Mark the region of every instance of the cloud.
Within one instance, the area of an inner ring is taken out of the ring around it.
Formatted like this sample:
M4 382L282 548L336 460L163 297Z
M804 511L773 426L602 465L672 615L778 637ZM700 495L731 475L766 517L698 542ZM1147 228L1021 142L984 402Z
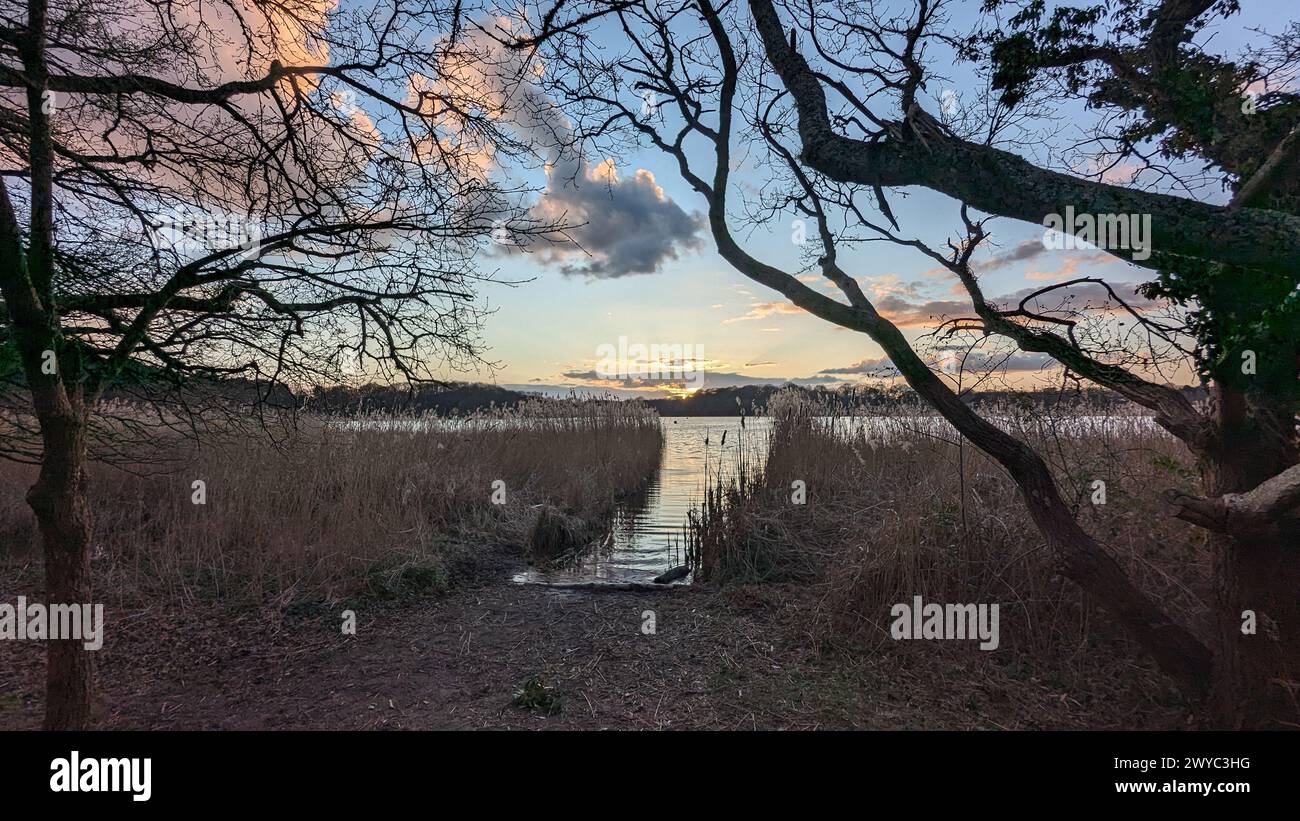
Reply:
M968 372L978 373L993 372L1021 373L1036 372L1062 367L1048 354L1022 351L1004 352L977 350L966 352L966 348L944 348L940 361L944 370L954 372L959 368Z
M934 366L947 372L954 373L960 369L973 373L996 372L1037 372L1061 366L1049 356L1041 353L1011 352L991 352L980 350L967 352L966 348L946 347L940 349ZM867 358L847 366L824 369L819 374L838 377L861 376L887 378L896 377L899 373L887 356Z
M1099 157L1091 157L1085 162L1080 165L1076 165L1075 170L1085 176L1098 179L1102 182L1120 185L1128 185L1134 183L1145 169L1145 165L1132 161L1118 161L1112 156L1103 155Z
M549 184L534 210L534 216L544 223L562 223L575 226L565 232L581 250L572 250L559 245L548 248L544 256L551 260L571 259L582 253L587 257L583 262L561 262L560 271L567 275L604 279L659 272L665 262L677 259L685 252L698 250L704 245L698 234L704 219L697 213L689 214L665 194L650 171L639 169L629 179L621 179L611 159L592 167L580 162L573 179L563 180L555 168L548 170Z
M702 369L685 375L684 371L673 375L651 376L630 375L622 377L604 375L595 370L569 370L560 375L565 378L586 387L618 388L630 390L653 388L673 388L700 387Z
M968 301L933 300L914 304L894 294L880 300L876 305L878 312L898 326L906 328L932 327L943 318L973 315L973 309Z
M988 259L973 263L972 268L976 273L986 273L1007 267L1015 263L1033 259L1045 253L1047 249L1040 237L1023 241L1008 251L1003 252Z
M1037 259L1049 251L1041 237L1022 241L1010 249L981 260L974 260L971 265L972 271L978 274L985 274L1004 269L1018 263ZM1086 255L1081 259L1096 261L1104 259L1115 260L1114 256L1102 252ZM925 270L921 273L922 277L939 275L949 273L948 269L940 267ZM1046 275L1029 277L1047 279ZM1074 265L1081 264L1077 260Z
M790 384L809 386L834 384L844 381L829 374L823 373L807 377L751 376L734 372L705 370L700 377L693 379L647 378L640 377L616 378L604 377L594 370L572 370L562 374L564 379L572 381L583 387L646 391L656 389L681 390L687 388L720 388L756 385L779 385Z
M1107 252L1095 251L1087 254L1067 257L1057 271L1041 271L1031 270L1025 273L1025 278L1032 281L1054 281L1071 279L1077 277L1079 268L1086 263L1092 266L1098 267L1122 261Z
M871 375L875 376L896 374L897 372L889 358L885 356L875 358L869 358L861 360L851 365L842 367L825 369L819 372L820 374L845 376L854 375Z
M753 304L745 315L733 317L723 320L723 324L731 324L739 322L761 320L777 315L792 315L805 314L804 310L788 302L774 301L776 302L762 302Z
M828 376L818 375L807 377L755 377L737 373L721 372L710 372L706 374L705 387L709 388L732 387L740 387L750 385L776 385L793 384L803 386L809 386L831 384L841 381Z
M509 50L481 31L465 35L458 51L465 56L434 86L448 87L510 125L523 141L546 147L544 159L547 184L528 214L531 225L509 225L514 242L502 244L503 253L535 252L544 264L556 265L564 275L604 279L659 272L665 263L704 246L699 234L705 220L698 212L688 213L661 189L651 172L640 168L624 177L610 158L593 165L582 149L570 121L537 80L539 73L524 50ZM486 167L495 166L495 146L483 146ZM512 21L497 17L496 26L509 29ZM548 226L562 226L563 233L545 231Z
M874 299L878 300L891 296L917 298L919 293L917 283L904 281L899 275L890 273L866 278L864 284L866 289Z
M970 300L933 300L915 303L894 294L879 300L876 306L881 315L902 328L934 328L945 319L976 316ZM1037 313L1123 310L1100 283L1089 282L1048 290L1028 300L1025 307ZM1115 292L1131 307L1139 311L1159 307L1162 303L1134 294L1132 283L1112 283ZM1044 289L1042 285L1022 289L990 300L995 304L1014 308L1022 300Z
M111 201L131 202L129 218L153 223L178 218L180 207L214 219L227 215L252 219L284 209L277 174L199 173L184 158L185 151L206 152L213 166L245 167L250 158L245 129L255 128L262 145L282 145L288 129L266 94L236 94L223 106L178 105L144 102L118 109L102 95L54 94L56 137L81 156L128 156L151 153L154 146L162 148L160 162L129 161L108 173L127 175L133 183L111 195ZM73 74L122 75L145 71L152 78L186 87L214 87L226 83L262 79L276 61L287 67L330 64L331 56L329 26L336 0L300 0L287 12L273 4L243 2L206 4L156 4L142 0L127 0L114 4L59 4L51 13L51 28L78 27L86 39L59 57L70 62L63 69ZM337 173L340 185L354 180L373 151L372 125L363 113L351 118L358 130L345 140L314 118L304 117L293 121L294 139L305 142L311 161L286 150L277 157L281 168L296 187L309 174ZM319 89L320 75L305 74L280 80L280 100ZM0 147L0 165L21 165L8 141ZM71 186L90 208L104 208L100 193L86 196L81 185ZM95 55L94 36L108 38L104 56ZM60 129L58 115L72 116L75 111L76 125ZM140 194L157 188L165 203ZM140 60L138 54L157 51L153 62Z
M1037 313L1049 313L1063 311L1105 310L1123 310L1101 283L1088 282L1049 290L1026 301L1026 308ZM1136 293L1131 283L1113 283L1111 288L1131 307L1139 311L1163 306L1162 302L1148 298ZM1028 287L998 298L994 301L1012 306L1040 291L1043 287Z

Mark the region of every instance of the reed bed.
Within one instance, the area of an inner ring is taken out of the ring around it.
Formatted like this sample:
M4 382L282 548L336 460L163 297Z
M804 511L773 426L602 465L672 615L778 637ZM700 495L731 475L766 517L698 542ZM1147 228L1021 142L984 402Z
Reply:
M914 406L886 403L832 418L825 407L793 394L777 394L766 411L772 417L771 440L765 464L714 486L690 526L690 548L699 561L698 578L721 585L792 581L815 590L816 603L808 615L825 641L877 646L890 640L891 608L920 594L926 602L1000 604L1002 644L1067 661L1099 641L1126 641L1110 619L1099 619L1080 589L1060 577L1011 480L1000 467L954 434L943 420L919 414ZM1158 488L1191 483L1191 458L1178 443L1141 416L1117 416L1113 409L1061 406L1053 416L1028 406L981 408L986 416L1035 446L1047 458L1085 527L1102 541L1142 588L1161 602L1178 618L1194 624L1204 618L1210 556L1199 534L1159 509ZM806 485L806 503L795 503L795 481ZM1105 483L1104 504L1098 500L1096 480Z
M159 456L138 464L94 465L90 484L97 588L108 593L146 590L183 599L248 599L286 603L294 600L344 597L363 590L383 592L444 587L459 570L495 545L519 546L542 504L593 517L605 514L619 497L640 487L658 466L662 442L657 415L643 404L587 400L540 400L453 418L373 416L349 420L306 418L272 423L260 433L208 431L197 440L174 436L153 449ZM33 521L22 496L34 477L34 467L0 462L0 558L40 568ZM204 504L195 504L195 481L204 482Z

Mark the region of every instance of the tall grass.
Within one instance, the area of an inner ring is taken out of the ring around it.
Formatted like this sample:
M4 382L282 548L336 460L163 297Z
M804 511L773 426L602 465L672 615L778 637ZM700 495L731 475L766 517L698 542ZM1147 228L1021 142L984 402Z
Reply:
M594 516L607 512L618 498L644 484L658 464L662 442L656 414L639 403L536 400L509 411L497 409L460 417L372 417L341 423L308 418L263 437L208 432L199 442L178 437L161 447L165 463L93 467L90 486L97 586L102 591L146 589L182 598L244 598L286 601L301 597L340 597L373 586L386 589L405 581L441 586L462 562L496 544L519 545L542 504ZM0 462L0 542L37 557L31 515L21 498L35 476L31 467ZM195 480L206 483L206 504L193 503ZM491 501L498 481L504 482L505 505Z
M928 603L1000 603L1003 644L1052 654L1080 652L1098 628L1086 596L1057 575L1056 561L1032 523L1013 483L1000 467L958 437L941 419L917 415L916 407L880 405L831 419L829 410L794 394L778 394L767 408L774 421L766 464L746 478L713 489L691 527L691 547L700 556L699 578L722 584L762 581L795 581L810 584L818 594L813 619L826 636L869 644L889 639L890 607L921 595ZM1143 419L1085 407L1070 407L1068 417L1046 415L1040 410L1010 405L981 411L1046 456L1085 527L1106 545L1140 586L1180 618L1194 622L1202 617L1210 557L1195 531L1159 509L1157 489L1189 481L1189 457L1178 443ZM794 504L791 483L799 479L807 485L807 504ZM1105 504L1094 504L1095 480L1105 481Z

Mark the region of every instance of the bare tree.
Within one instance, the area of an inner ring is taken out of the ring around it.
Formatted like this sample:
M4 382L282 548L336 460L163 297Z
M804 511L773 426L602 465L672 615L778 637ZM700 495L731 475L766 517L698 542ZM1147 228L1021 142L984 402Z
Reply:
M1243 132L1233 151L1202 151L1194 138L1175 140L1182 151L1221 165L1237 196L1227 205L1099 181L1031 162L1013 150L1016 118L1053 97L1042 90L1037 72L1068 63L1051 39L1030 59L1024 46L1001 47L945 31L943 4L921 0L903 12L876 2L811 3L750 0L747 7L703 0L660 3L600 1L546 4L515 49L542 49L557 66L549 85L593 141L630 133L675 158L680 175L707 201L710 232L720 254L736 269L821 319L865 334L882 347L904 379L966 438L1001 464L1018 485L1030 514L1067 575L1114 614L1168 674L1195 698L1213 693L1222 721L1237 726L1296 726L1300 678L1300 577L1300 471L1295 424L1300 353L1300 299L1295 295L1299 225L1285 174L1294 160L1295 95L1275 96L1282 112L1257 121L1225 116L1215 127ZM945 331L1000 337L1025 350L1049 355L1067 370L1151 411L1156 422L1186 445L1199 461L1206 495L1170 494L1175 514L1208 530L1217 553L1217 635L1208 643L1177 623L1133 584L1105 547L1081 527L1041 455L974 412L878 309L840 259L845 244L886 241L913 248L950 272L968 297L971 315L953 318ZM1079 319L1043 306L1060 285L1041 290L1015 305L1001 305L984 295L973 254L986 243L988 214L1042 224L1069 206L1093 214L1151 214L1153 255L1143 260L1120 248L1112 252L1160 272L1147 296L1175 302L1180 321L1166 322L1136 307L1101 278L1085 277L1062 285L1100 289L1110 308L1131 317L1140 345L1084 331ZM1187 45L1209 3L1121 4L1133 43L1104 54L1071 53L1076 61L1100 60L1110 67L1092 79L1135 111L1179 70L1192 75L1207 63ZM815 264L842 296L835 300L747 251L733 227L732 175L742 145L754 166L782 175L765 217L793 211L814 220L819 248ZM925 111L922 103L931 73L927 48L977 60L993 89L978 122L951 125ZM888 203L888 189L918 185L949 195L959 204L961 235L942 251L903 234ZM1182 356L1212 384L1216 401L1207 413L1159 376L1158 360ZM1253 63L1214 86L1216 110L1241 105L1239 84L1269 70ZM1270 365L1243 381L1238 353L1256 351ZM1180 124L1141 110L1150 140ZM1241 618L1250 609L1270 626L1256 635L1242 635ZM1168 103L1188 123L1202 115L1185 98ZM1094 12L1057 25L1056 31L1101 24ZM1126 134L1134 151L1145 150L1138 130ZM598 30L605 50L581 47ZM766 159L753 158L755 143L765 146ZM1269 158L1234 167L1245 155ZM1274 65L1294 58L1283 48ZM621 32L624 48L607 46ZM640 106L643 93L658 104Z
M459 42L464 4L395 1L360 11L295 0L71 2L5 0L0 7L0 374L23 387L31 402L10 408L6 454L40 463L39 478L27 495L43 540L48 600L61 603L92 601L86 465L97 407L106 390L139 387L155 397L160 387L241 376L265 385L306 383L355 375L430 379L441 364L462 365L476 359L474 287L484 276L471 261L485 236L542 231L521 209L522 192L499 183L484 159L523 156L520 145L499 128L499 111L474 92L465 71L476 59ZM45 727L84 728L91 709L91 661L77 641L50 642Z

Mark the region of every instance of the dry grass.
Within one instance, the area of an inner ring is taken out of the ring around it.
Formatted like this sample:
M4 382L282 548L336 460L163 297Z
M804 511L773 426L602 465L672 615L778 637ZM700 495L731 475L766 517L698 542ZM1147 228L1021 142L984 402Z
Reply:
M693 529L693 549L699 554L702 578L723 584L762 581L800 581L815 587L818 603L809 613L817 635L834 644L875 647L890 643L891 606L920 595L929 603L1000 603L1002 647L1029 652L1070 672L1101 642L1119 646L1118 655L1139 656L1108 617L1099 617L1078 588L1057 575L1054 558L1046 549L1009 477L993 462L957 438L941 421L886 407L863 409L869 420L827 419L825 408L781 394L768 409L774 420L768 461L747 480L713 490ZM1075 407L1067 421L1019 408L984 409L1050 460L1067 497L1076 504L1084 526L1105 543L1139 585L1181 620L1196 625L1203 617L1209 555L1196 532L1159 509L1157 489L1188 482L1190 458L1175 441L1136 418L1122 419ZM792 504L792 481L806 482L807 504ZM1093 505L1093 480L1105 481L1106 504Z
M900 411L858 434L851 421L828 426L819 407L773 403L773 444L764 464L717 473L753 477L729 490L715 490L694 529L701 574L725 587L559 595L537 587L497 584L396 603L363 601L364 638L339 635L336 606L287 616L287 602L446 582L463 555L501 541L521 548L540 508L589 517L641 482L656 465L662 444L657 419L635 406L590 405L576 415L549 404L446 424L420 420L373 419L349 429L307 423L277 447L262 439L208 437L196 453L165 445L184 467L147 477L98 466L92 487L97 511L95 581L115 626L98 661L108 726L143 728L560 726L569 727L1170 728L1184 725L1187 711L1105 618L1096 619L1076 588L1058 580L1005 475ZM1177 479L1178 451L1163 437L1133 438L1101 426L1072 438L1034 421L1031 431L1080 495L1089 529L1103 537L1143 586L1179 612L1195 612L1205 561L1180 528L1142 504L1146 487ZM1000 601L1003 652L982 653L954 642L894 643L888 639L888 607L919 593L929 601ZM43 648L28 643L16 663L0 671L0 694L16 694L17 709L0 710L0 727L39 725ZM0 464L0 546L29 537L25 469ZM559 690L564 708L559 716L508 708L513 691L534 674ZM1108 481L1108 504L1094 510L1085 501L1092 475ZM648 608L673 627L646 641L639 619ZM39 583L39 552L29 548L25 583ZM193 479L207 480L207 505L190 504ZM790 504L792 480L807 482L807 505ZM508 505L489 502L495 479L506 481ZM245 598L271 605L248 612Z
M91 481L97 590L109 595L148 592L183 600L203 599L274 601L341 597L366 589L382 593L446 585L459 566L490 544L522 545L539 506L546 504L595 518L607 512L617 497L640 486L658 465L662 440L656 416L642 405L591 401L557 402L538 400L511 411L493 411L460 418L371 418L343 425L306 418L272 436L206 434L199 443L177 437L158 449L168 461L118 467L95 465ZM32 517L22 498L35 475L31 467L0 462L0 544L10 545L32 575L40 573ZM206 504L193 504L194 481L206 483ZM505 505L491 502L497 480L504 482Z

